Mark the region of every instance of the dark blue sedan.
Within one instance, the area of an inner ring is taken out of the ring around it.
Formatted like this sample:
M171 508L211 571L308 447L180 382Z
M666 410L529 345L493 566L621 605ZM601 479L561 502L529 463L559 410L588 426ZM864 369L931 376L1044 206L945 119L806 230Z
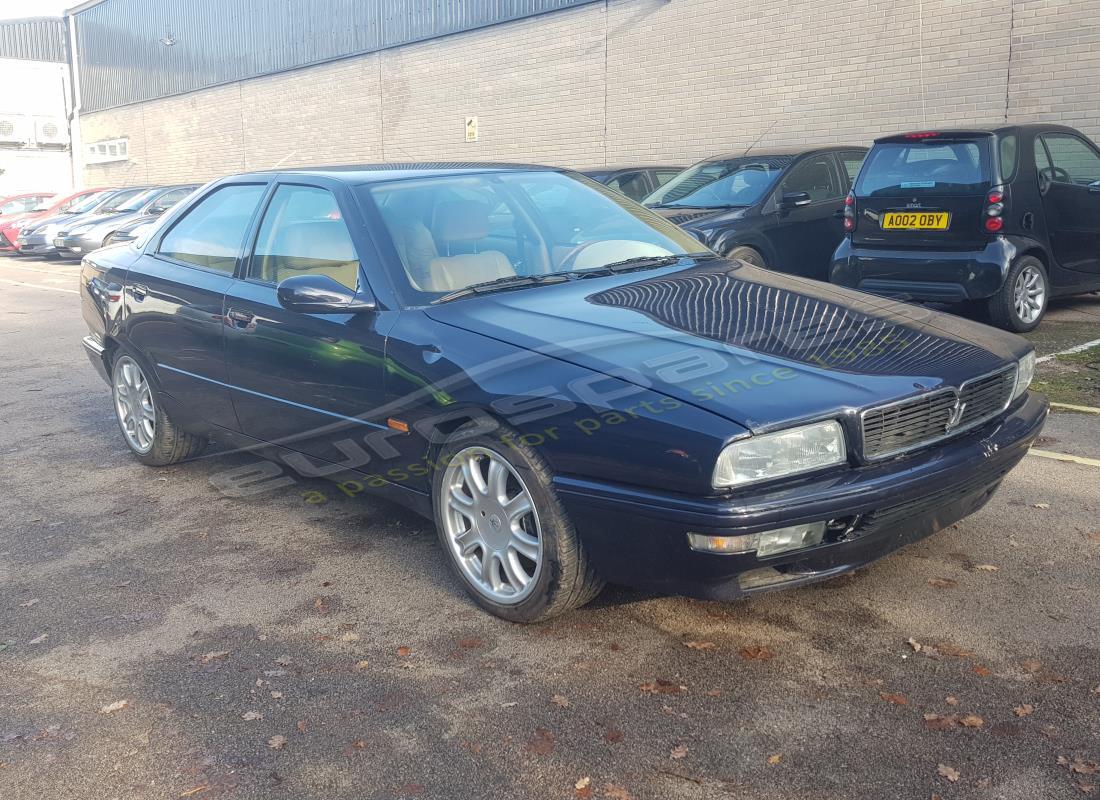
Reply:
M445 556L474 599L490 612L514 621L537 621L586 603L608 581L720 600L840 575L981 509L1038 435L1048 410L1045 400L1028 392L1035 355L1024 339L964 320L718 257L671 223L586 177L546 167L479 165L355 167L245 174L213 182L168 213L151 235L86 256L82 271L83 312L90 329L84 347L110 386L123 439L141 462L157 467L195 456L213 439L274 458L302 474L352 482L434 518Z

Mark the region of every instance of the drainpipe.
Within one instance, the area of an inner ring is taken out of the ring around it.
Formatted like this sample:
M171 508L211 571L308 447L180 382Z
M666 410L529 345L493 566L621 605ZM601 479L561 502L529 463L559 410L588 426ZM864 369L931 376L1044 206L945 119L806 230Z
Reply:
M80 106L79 80L76 63L77 55L77 37L73 14L66 13L63 18L65 23L65 52L69 78L68 107L66 116L70 143L70 165L73 189L77 190L83 187L82 169L78 179L77 168L77 153L81 152L81 164L83 152L79 138L78 114Z

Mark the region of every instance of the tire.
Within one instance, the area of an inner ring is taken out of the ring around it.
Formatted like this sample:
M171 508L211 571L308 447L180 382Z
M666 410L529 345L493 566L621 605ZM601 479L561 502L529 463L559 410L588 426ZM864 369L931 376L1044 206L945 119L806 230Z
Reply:
M736 246L727 253L727 258L733 260L739 260L754 266L765 269L768 268L761 253L752 247L744 246Z
M436 460L432 486L433 507L438 536L449 564L475 602L491 614L519 624L540 622L589 603L604 587L553 488L551 470L535 449L519 442L519 434L502 427L491 435L479 434L464 425L442 447ZM518 512L523 491L532 510L510 516L508 508ZM470 490L476 468L483 491ZM499 501L501 495L512 504Z
M125 351L121 351L113 361L111 375L111 390L116 419L125 442L138 461L149 466L164 466L181 462L199 454L207 444L206 439L192 435L180 429L156 400L156 389L137 360Z
M991 322L998 327L1018 333L1034 330L1040 323L1046 311L1050 295L1049 282L1045 266L1038 258L1025 255L1014 261L1000 289L988 300L987 309Z

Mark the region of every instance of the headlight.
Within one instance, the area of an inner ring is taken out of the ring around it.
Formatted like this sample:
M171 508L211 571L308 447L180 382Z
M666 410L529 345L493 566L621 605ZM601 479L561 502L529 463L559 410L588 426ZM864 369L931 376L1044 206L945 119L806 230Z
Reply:
M1016 385L1013 394L1013 399L1020 397L1029 387L1033 379L1036 363L1036 352L1032 350L1018 361Z
M749 438L729 445L720 454L714 471L713 484L715 488L731 487L810 471L846 462L847 457L846 442L841 425L834 420Z

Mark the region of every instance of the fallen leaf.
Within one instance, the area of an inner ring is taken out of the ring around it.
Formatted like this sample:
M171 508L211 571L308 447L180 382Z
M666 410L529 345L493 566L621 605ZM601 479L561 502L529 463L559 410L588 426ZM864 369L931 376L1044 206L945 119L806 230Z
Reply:
M549 755L555 750L555 738L552 732L544 728L537 728L532 738L528 743L525 750L534 755L543 756Z
M303 735L307 733L309 728L308 723L304 720L299 720L296 725L298 732Z
M1042 664L1041 661L1033 659L1021 661L1021 667L1027 672L1033 674L1040 672L1042 668Z
M961 778L959 771L950 766L942 764L939 764L937 770L937 774L952 783L956 782Z
M609 729L603 734L603 738L610 743L616 743L622 741L624 737L624 735L622 731L615 729Z
M1083 794L1092 794L1096 791L1097 785L1092 783L1080 780L1074 782L1074 787Z
M1094 542L1100 543L1100 531L1096 531L1089 534L1088 538Z
M927 584L935 588L952 588L958 585L956 580L944 578L932 578L927 580Z
M685 758L689 752L689 748L683 744L679 744L670 751L670 759L679 760Z
M632 800L632 797L628 791L623 787L612 784L605 784L604 789L604 797L614 800Z
M1048 509L1051 507L1049 503L1043 502L1038 502L1033 504L1034 508L1043 510Z
M248 721L263 720L263 714L259 712L255 711L248 711L241 715L241 720Z
M992 783L992 779L988 777L984 777L975 781L975 785L977 788L986 789L990 787Z
M974 653L951 643L945 642L935 645L935 650L940 654L946 656L962 658L969 658L974 656Z
M478 649L485 646L485 642L481 638L474 636L460 639L457 644L464 649Z
M116 712L128 707L130 701L126 700L120 700L104 706L100 709L100 713L107 714Z
M288 742L287 738L282 735L276 735L271 737L267 741L267 746L271 749L280 750L284 748Z
M279 691L271 691L270 694L271 698L277 700L283 698L283 692Z
M991 564L979 564L974 566L975 571L989 572L990 573L999 571L999 567Z
M356 632L351 631L347 631L342 634L339 638L341 642L352 642L360 640L360 634Z
M653 681L640 684L639 689L646 694L677 694L682 691L682 687L673 682L658 678Z
M413 796L423 794L425 789L424 785L416 783L408 783L394 788L393 793L397 796Z
M405 657L411 655L411 648L404 646L398 647L396 652L399 657Z
M1071 772L1076 774L1089 775L1100 773L1100 764L1090 761L1085 761L1079 758L1077 758L1072 761L1066 759L1063 765L1068 767ZM1059 757L1059 763L1063 764L1063 757Z
M926 727L930 730L941 731L954 728L957 724L957 720L955 716L945 716L933 713L925 713L923 717Z
M699 651L716 649L715 643L708 641L684 641L684 646L690 649Z
M909 701L905 695L901 693L880 693L880 698L885 701L898 705L908 705Z
M210 663L213 661L223 659L229 655L230 651L213 651L202 655L199 660L203 663Z
M581 800L587 800L587 798L591 798L593 794L593 790L590 784L590 778L586 776L577 780L574 785L575 793L575 797Z
M722 696L722 690L714 689L705 691L705 696L716 698Z
M1092 689L1092 693L1096 694L1100 694L1100 685L1098 685Z
M911 637L907 640L907 644L911 647L914 652L920 652L922 648L921 643Z
M976 664L972 667L972 671L976 674L981 677L987 677L992 674L992 671L988 668L980 664Z
M1027 716L1033 713L1034 707L1030 704L1024 704L1017 706L1013 709L1014 713L1017 717L1022 717Z
M315 610L319 613L324 614L328 613L328 606L323 597L318 596L315 600L313 605Z
M743 658L749 660L768 660L774 658L775 654L770 649L765 646L750 646L739 649L739 655Z
M287 655L281 655L275 659L275 663L281 666L288 666L293 664L293 660Z
M778 765L782 760L782 754L772 754L767 759L767 763L770 765Z
M959 720L961 725L968 728L976 728L984 726L984 718L972 713L962 716Z
M37 598L34 598L18 605L21 608L29 608L35 605L41 601Z
M199 793L207 790L211 788L209 785L201 785L185 791L178 796L180 799L191 797Z
M952 696L945 697L945 702L950 706L957 706L959 703L958 699Z
M584 789L590 785L590 779L587 775L577 780L574 785L574 788L578 790Z
M564 708L569 706L569 702L567 698L561 695L556 694L552 696L551 701L554 705Z

